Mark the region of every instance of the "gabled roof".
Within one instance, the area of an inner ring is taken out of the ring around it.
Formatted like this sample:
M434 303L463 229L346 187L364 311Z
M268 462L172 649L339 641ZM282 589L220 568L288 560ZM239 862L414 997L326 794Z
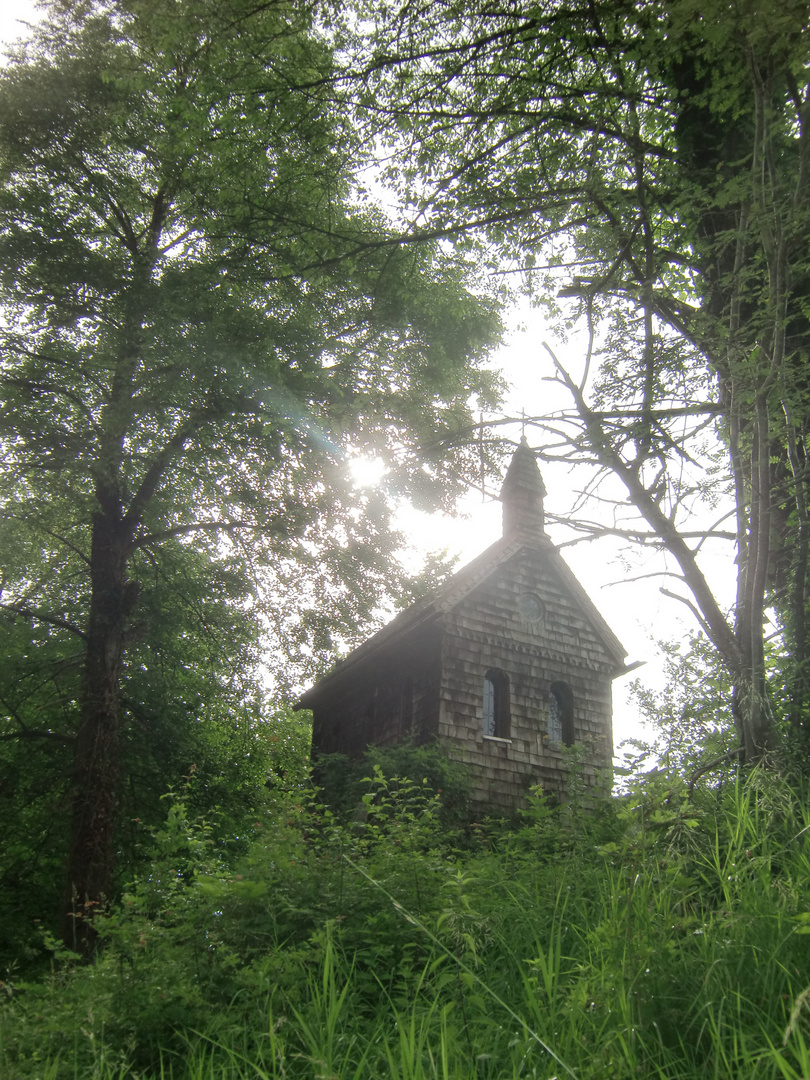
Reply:
M622 673L626 652L552 542L547 536L519 529L502 537L440 585L400 613L364 643L354 650L299 699L296 708L309 708L323 692L327 692L376 653L435 621L443 614L451 610L524 548L531 548L548 557L551 570L563 584L602 640L607 650L616 660L617 674Z

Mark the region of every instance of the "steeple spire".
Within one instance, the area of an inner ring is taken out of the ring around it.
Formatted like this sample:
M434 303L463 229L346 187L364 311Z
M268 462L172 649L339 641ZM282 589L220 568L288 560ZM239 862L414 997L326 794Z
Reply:
M512 535L519 531L535 534L545 535L543 501L546 491L535 456L523 434L506 473L500 495L503 506L503 536Z

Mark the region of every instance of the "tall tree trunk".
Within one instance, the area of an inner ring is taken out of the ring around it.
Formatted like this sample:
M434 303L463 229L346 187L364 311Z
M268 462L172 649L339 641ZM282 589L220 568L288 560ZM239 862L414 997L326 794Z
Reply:
M795 733L801 732L805 719L805 705L808 694L808 637L806 608L808 599L808 550L810 546L810 509L808 505L808 471L805 451L807 431L797 429L792 420L791 410L783 398L786 438L793 484L793 498L796 516L796 536L790 565L788 616L786 620L791 659L791 672L789 688L791 725Z
M96 936L92 923L93 915L113 897L116 809L121 768L121 727L120 687L127 632L140 587L127 577L133 542L145 507L160 480L165 463L184 440L170 440L167 449L148 468L137 491L125 507L123 472L126 438L133 425L133 397L142 348L142 332L147 306L144 298L153 267L166 204L161 192L154 199L146 256L139 254L137 239L128 225L125 234L134 265L133 282L126 296L126 317L122 325L119 354L100 422L94 474L97 511L93 518L90 551L90 604L87 624L81 698L81 720L76 742L72 789L72 818L63 937L66 944L89 959L95 949Z
M81 700L81 722L76 741L74 765L72 821L68 871L68 890L63 935L66 944L88 958L96 947L92 917L112 897L116 803L121 762L121 714L119 697L126 630L138 591L137 583L126 581L131 537L120 516L111 510L96 514L93 524L90 562L91 594Z

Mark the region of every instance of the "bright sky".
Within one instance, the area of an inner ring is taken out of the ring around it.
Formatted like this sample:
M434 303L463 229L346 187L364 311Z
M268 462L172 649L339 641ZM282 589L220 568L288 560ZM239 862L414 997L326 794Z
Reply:
M694 629L694 621L683 606L660 595L661 584L673 587L672 579L649 576L664 568L660 557L649 556L628 560L618 540L604 539L565 547L563 555L628 651L628 660L646 662L637 674L648 686L661 687L660 661L654 644L656 640L681 638L687 630ZM552 363L542 345L545 339L556 349L553 333L540 312L525 305L514 313L511 323L514 327L496 362L513 387L506 404L505 415L539 415L562 403L549 396L555 392L544 379L553 375ZM409 517L404 522L412 533L414 545L429 550L440 544L460 553L464 563L499 537L501 528L500 504L491 498L482 501L480 493L465 500L465 517L438 522ZM585 473L574 475L568 467L559 464L542 466L547 490L546 509L549 514L563 514L573 502L572 494L589 479ZM21 21L37 19L34 0L5 0L0 7L0 41L12 41L26 33ZM627 699L628 676L616 682L614 690L614 734L617 747L624 738L641 734L636 716ZM733 602L733 549L708 559L705 571L727 607ZM584 347L570 344L557 352L567 368L576 376L583 362ZM568 538L551 524L548 532L558 543ZM536 446L540 436L529 429L526 437ZM516 440L521 434L518 426L511 434Z
M35 21L37 17L34 8L34 0L4 0L0 5L0 42L12 42L20 37L28 36L20 20Z

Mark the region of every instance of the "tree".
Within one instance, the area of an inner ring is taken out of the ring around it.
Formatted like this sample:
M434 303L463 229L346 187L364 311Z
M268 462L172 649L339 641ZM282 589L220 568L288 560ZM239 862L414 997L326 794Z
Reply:
M218 835L244 836L244 820L262 799L290 725L275 716L260 689L257 621L246 607L245 581L231 557L215 559L175 540L162 545L159 560L135 557L130 573L141 581L138 609L139 629L128 642L121 677L120 785L115 798L116 882L128 881L143 857L147 835L165 819L165 794L182 789L187 805L216 824ZM81 694L82 654L74 636L39 619L26 620L6 612L0 616L4 648L0 679L0 828L6 840L0 852L0 965L40 951L42 928L51 928L62 901L64 860L70 837L71 781ZM81 613L81 596L71 596L71 585L84 583L83 567L62 563L55 572L40 559L39 611L70 610L72 619ZM36 580L37 553L30 549L23 551L27 573ZM7 532L0 549L14 551Z
M652 745L638 745L637 749L653 755L657 768L669 776L688 780L691 789L699 779L714 786L728 775L728 762L736 755L736 740L728 675L716 651L702 633L697 633L683 645L659 642L666 684L662 692L654 692L636 680L631 688L640 712L652 736Z
M341 44L341 26L316 21L316 7L303 0L258 6L243 0L183 0L171 6L144 0L60 0L0 78L0 283L2 290L3 589L2 609L14 634L24 622L58 658L79 670L75 692L35 729L7 707L5 740L69 738L73 749L66 939L89 951L93 932L84 916L111 896L124 745L153 680L134 677L138 647L159 639L170 593L147 585L172 574L191 545L213 569L237 562L250 587L237 586L236 603L258 616L262 594L288 611L297 604L288 587L300 563L331 618L309 650L321 656L336 628L347 635L397 577L385 495L355 490L346 471L347 453L372 453L386 460L390 490L431 504L451 499L467 470L469 453L455 438L470 422L470 396L492 402L496 381L479 365L497 329L492 306L467 290L464 274L434 246L405 247L363 196L357 178L365 152L335 73L333 49ZM228 656L236 639L226 630L217 655ZM187 620L181 632L200 635Z
M792 720L806 726L808 541L806 434L810 405L803 368L810 344L806 299L810 143L806 4L640 4L584 2L535 6L369 4L368 16L377 20L374 52L367 64L369 117L398 149L389 174L409 198L420 227L453 232L460 223L486 232L507 269L525 276L532 291L571 299L591 334L582 374L551 368L571 394L572 410L561 417L537 417L549 455L584 460L620 481L643 526L623 524L623 531L670 553L689 592L681 595L720 654L732 678L738 737L745 759L753 762L773 744L776 725L765 678L763 623L766 606L775 603L794 662ZM690 536L690 504L716 497L697 463L711 430L725 447L726 467L713 484L728 485L735 504L739 595L732 619L723 611L701 567L703 537ZM603 362L595 379L589 367L598 352Z

